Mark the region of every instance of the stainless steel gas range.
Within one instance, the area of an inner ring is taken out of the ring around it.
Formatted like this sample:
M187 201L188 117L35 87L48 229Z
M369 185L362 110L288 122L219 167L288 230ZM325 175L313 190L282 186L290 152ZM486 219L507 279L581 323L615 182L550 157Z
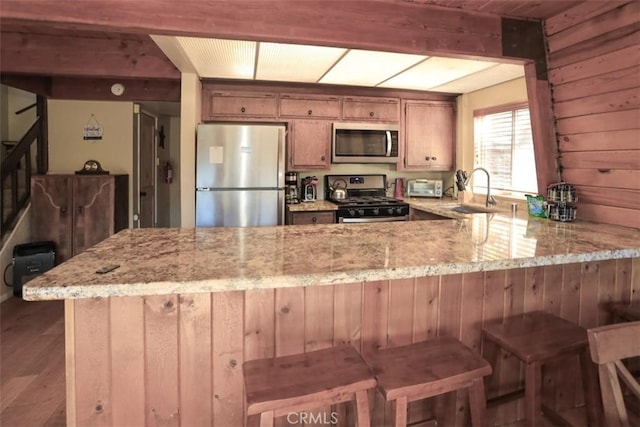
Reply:
M325 198L337 204L336 218L338 223L358 223L404 221L408 220L409 214L409 205L401 200L391 198L386 196L386 175L326 175L324 184L325 192ZM346 183L346 198L331 198L334 188L344 188Z

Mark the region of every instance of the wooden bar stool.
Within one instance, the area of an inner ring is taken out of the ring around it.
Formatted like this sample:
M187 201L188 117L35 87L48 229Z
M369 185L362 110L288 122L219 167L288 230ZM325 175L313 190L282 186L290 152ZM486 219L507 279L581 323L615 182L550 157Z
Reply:
M468 388L472 423L474 427L483 425L485 409L485 395L483 377L492 373L491 365L480 356L456 339L449 337L442 337L436 339L398 347L385 349L365 354L364 358L375 374L379 389L387 401L392 401L394 423L395 427L405 427L407 423L407 408L409 402L431 397L459 389Z
M483 329L484 337L496 343L525 363L525 413L527 426L538 426L543 407L541 399L542 387L542 366L550 360L559 356L575 353L580 356L580 363L585 394L585 403L589 425L594 426L598 425L598 416L600 412L599 395L595 366L591 363L589 352L587 333L585 329L573 323L548 313L538 311L510 317L500 320L485 322ZM544 411L553 415L553 411L545 406Z
M358 352L350 344L335 347L296 355L256 360L245 362L243 366L248 424L259 422L261 427L273 426L275 417L287 415L298 411L352 400L356 401L358 427L370 427L370 417L367 390L376 387L376 379Z

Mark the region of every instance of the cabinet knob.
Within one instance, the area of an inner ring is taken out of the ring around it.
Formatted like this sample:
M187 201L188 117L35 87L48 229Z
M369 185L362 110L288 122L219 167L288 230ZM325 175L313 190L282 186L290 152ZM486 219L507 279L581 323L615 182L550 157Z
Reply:
M79 214L83 214L84 209L83 206L78 206L78 210Z
M243 114L246 110L245 107L241 107L241 111Z
M321 160L324 161L325 161L325 156L321 156Z
M308 110L308 115L312 115L313 113L311 109Z
M317 223L317 217L313 216L315 217L312 217L312 223Z
M374 112L371 112L369 113L370 117L374 117L375 113L374 115Z
M437 160L437 157L431 157L431 160Z
M67 209L66 207L62 207L60 210L61 214L65 214L67 213Z
M430 159L429 155L428 157L427 155L425 158L426 161L429 161Z

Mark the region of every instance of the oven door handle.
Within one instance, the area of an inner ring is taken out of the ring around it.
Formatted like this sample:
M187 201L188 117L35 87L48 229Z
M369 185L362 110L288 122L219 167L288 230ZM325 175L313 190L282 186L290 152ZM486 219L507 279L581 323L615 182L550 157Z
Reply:
M359 223L382 222L404 221L408 220L408 216L406 214L405 216L389 217L380 217L358 218L346 218L340 217L339 220L340 223Z
M392 142L391 131L386 131L386 140L387 144L386 157L390 157L392 148Z

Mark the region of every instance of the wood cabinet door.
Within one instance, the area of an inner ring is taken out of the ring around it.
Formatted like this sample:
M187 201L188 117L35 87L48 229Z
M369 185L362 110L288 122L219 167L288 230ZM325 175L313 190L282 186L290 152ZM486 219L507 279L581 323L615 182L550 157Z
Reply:
M316 118L329 119L339 119L341 103L339 97L305 95L305 96L281 94L279 103L280 109L280 117L287 118L307 118L312 119Z
M455 128L454 110L453 105L446 103L406 102L405 108L404 148L405 158L405 167L423 170L450 170L453 168Z
M295 212L291 213L291 219L290 224L293 225L324 224L330 224L335 223L335 212L327 211L315 211L313 212Z
M213 92L209 94L209 119L234 117L237 118L267 118L276 119L278 107L277 102L277 97L275 93L262 93L258 92L244 93L218 92Z
M361 120L370 121L393 122L398 123L400 115L400 104L399 99L391 98L345 98L343 102L343 120Z
M74 181L73 191L74 207L74 242L73 249L75 254L79 253L110 236L114 231L114 177L107 175L102 176L78 176Z
M288 170L328 169L330 164L331 122L327 121L303 120L290 122L288 145Z
M73 254L72 243L73 221L72 193L74 175L43 175L31 177L31 238L35 241L55 241L56 263L62 262L70 258Z

